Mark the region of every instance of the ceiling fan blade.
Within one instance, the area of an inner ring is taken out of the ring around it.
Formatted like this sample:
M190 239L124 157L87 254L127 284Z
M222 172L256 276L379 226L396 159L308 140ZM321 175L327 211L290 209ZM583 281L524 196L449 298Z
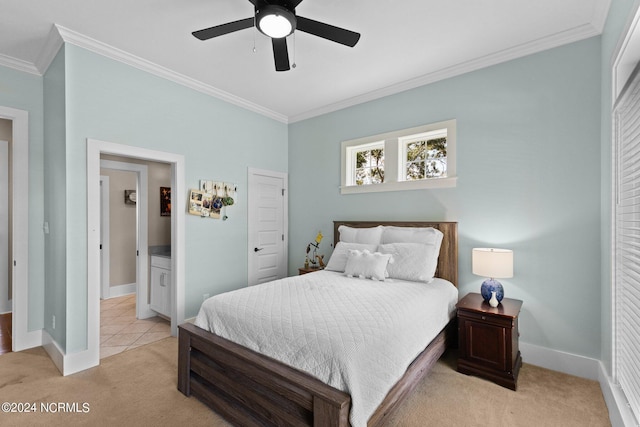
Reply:
M192 32L195 37L201 40L206 40L223 35L248 28L253 27L254 25L254 17L244 19L196 31Z
M294 8L298 6L303 0L293 0L289 2L291 3L290 4L292 8Z
M274 57L276 71L286 71L290 69L288 53L286 38L273 38L272 41Z
M260 9L259 8L268 4L268 2L264 0L249 0L249 2L253 4L256 9Z
M296 29L323 38L351 47L355 46L360 38L360 34L355 32L310 19L299 16L297 16L297 22Z

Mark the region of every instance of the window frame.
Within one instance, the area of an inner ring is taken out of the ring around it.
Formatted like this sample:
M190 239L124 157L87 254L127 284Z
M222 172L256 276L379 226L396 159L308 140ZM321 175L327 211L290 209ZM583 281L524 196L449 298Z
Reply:
M361 144L353 145L346 148L347 152L346 153L348 159L346 163L347 173L349 182L356 182L356 174L357 168L355 164L355 158L359 152L377 149L382 149L386 156L386 149L384 140L380 140ZM373 183L371 184L364 184L367 185L381 185L378 183ZM386 177L386 170L385 175Z
M457 182L456 161L456 119L415 127L341 142L341 183L340 190L341 194L352 194L378 192L444 188L454 188ZM406 158L406 145L421 135L432 133L446 128L447 138L447 177L428 178L417 180L406 180L405 168ZM381 183L361 185L355 185L355 166L354 153L381 143L384 145L384 153L385 181Z

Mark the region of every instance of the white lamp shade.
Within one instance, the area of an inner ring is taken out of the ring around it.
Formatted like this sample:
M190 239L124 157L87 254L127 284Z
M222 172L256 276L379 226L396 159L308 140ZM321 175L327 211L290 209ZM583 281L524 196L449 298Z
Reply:
M474 248L472 251L472 272L477 275L489 278L509 278L513 277L513 251L505 249L485 248Z

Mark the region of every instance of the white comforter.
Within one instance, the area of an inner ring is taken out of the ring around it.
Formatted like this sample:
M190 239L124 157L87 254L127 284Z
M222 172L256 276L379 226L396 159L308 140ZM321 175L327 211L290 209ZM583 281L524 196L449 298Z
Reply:
M366 426L367 421L390 389L404 373L411 362L443 328L453 316L457 299L457 289L449 282L438 278L428 284L396 280L381 282L347 277L338 272L321 271L284 279L215 296L204 302L195 322L197 326L313 375L324 382L351 395L352 401L350 420L353 427Z

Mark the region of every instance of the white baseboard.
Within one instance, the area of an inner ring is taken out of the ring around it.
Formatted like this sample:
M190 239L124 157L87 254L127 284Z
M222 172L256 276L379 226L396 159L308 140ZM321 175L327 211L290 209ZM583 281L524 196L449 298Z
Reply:
M114 286L109 287L109 294L107 297L107 299L118 297L131 294L135 294L137 289L137 285L135 282L130 284L126 284Z
M635 418L627 403L627 401L619 386L613 382L612 378L607 373L603 363L600 361L599 377L599 381L607 407L609 411L609 416L612 427L634 427L640 425L640 424Z
M57 342L53 339L47 331L43 329L42 334L42 345L49 356L62 375L65 376L73 374L90 368L99 365L99 353L97 354L90 350L86 350L70 354L66 354L59 346Z
M598 381L600 385L609 413L609 417L612 427L635 427L640 425L632 413L621 390L607 373L604 364L599 360L551 349L531 344L520 342L519 347L523 358L523 362L580 377Z
M599 379L599 360L543 347L527 343L520 342L519 346L523 360L523 362L580 377L598 381Z

